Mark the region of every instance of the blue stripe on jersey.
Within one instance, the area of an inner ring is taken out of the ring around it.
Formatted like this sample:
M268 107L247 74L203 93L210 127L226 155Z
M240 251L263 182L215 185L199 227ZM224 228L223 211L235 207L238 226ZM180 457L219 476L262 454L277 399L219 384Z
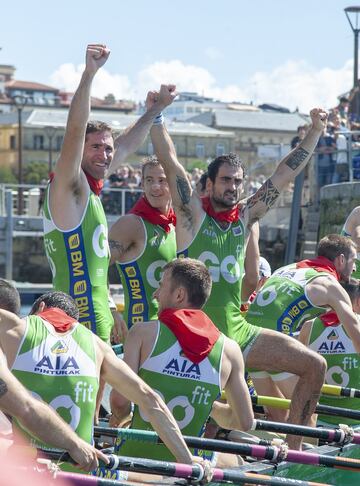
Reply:
M291 336L298 330L300 330L301 318L305 312L313 307L305 295L299 297L288 306L277 320L277 329L278 331ZM318 312L321 314L321 311Z
M125 280L125 284L128 292L129 297L128 322L131 318L132 322L127 323L129 328L135 323L149 320L149 307L145 288L140 270L138 265L135 261L131 263L127 264L116 263L122 270L121 278Z
M81 227L71 231L63 233L64 242L66 249L67 260L69 271L70 286L69 293L74 299L79 309L79 322L96 333L96 321L92 297L92 289L86 257L83 234Z

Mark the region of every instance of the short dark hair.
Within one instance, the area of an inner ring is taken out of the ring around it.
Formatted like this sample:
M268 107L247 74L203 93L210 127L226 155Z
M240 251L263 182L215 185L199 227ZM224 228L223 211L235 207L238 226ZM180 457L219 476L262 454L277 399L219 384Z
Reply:
M360 282L358 279L354 278L350 278L349 282L341 282L342 287L343 287L348 294L353 304L356 298L360 297Z
M4 279L0 279L0 308L6 310L15 314L20 315L21 304L20 297L18 290L12 285Z
M189 258L178 258L166 264L163 271L168 270L171 272L171 278L174 290L176 287L183 286L187 290L188 298L190 305L195 308L199 309L203 307L210 295L212 286L212 282L210 272L201 261Z
M145 169L148 167L160 167L162 168L160 161L158 159L155 155L153 155L143 159L142 168L141 166L142 174L142 178L146 177L145 176Z
M52 291L46 293L42 295L37 299L36 299L31 308L30 315L34 314L38 311L39 307L42 302L48 307L53 307L58 308L62 310L69 316L77 320L79 319L79 311L77 306L73 298L67 294L63 292L59 291Z
M356 246L354 242L349 237L343 236L336 234L329 234L322 238L319 243L317 253L318 256L322 256L327 258L331 261L334 261L336 257L342 254L348 259L350 255L352 249L356 250Z
M90 120L92 121L88 121L86 128L86 135L90 134L91 133L95 133L107 131L111 133L112 137L113 135L111 126L104 122L96 120Z
M206 172L204 172L200 177L198 183L200 186L202 192L205 191L206 187L206 182L208 177L208 173Z
M245 169L242 161L238 155L234 153L228 153L230 154L220 156L216 158L208 165L208 169L207 171L209 179L214 183L219 170L222 165L227 164L238 169L242 169L244 178L245 176Z

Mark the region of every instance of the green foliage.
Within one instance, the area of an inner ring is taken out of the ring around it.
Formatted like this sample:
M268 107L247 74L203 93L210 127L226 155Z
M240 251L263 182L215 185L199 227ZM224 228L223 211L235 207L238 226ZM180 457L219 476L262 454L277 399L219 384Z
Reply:
M31 184L41 184L43 180L48 180L48 163L41 161L32 161L27 164L24 169L23 179L24 183Z
M206 161L199 159L192 159L191 161L190 159L187 165L187 169L190 173L194 168L198 168L204 171L208 171L207 170L208 165Z
M0 183L15 183L17 182L17 178L13 171L9 166L4 166L6 167L0 167Z
M348 216L354 207L360 205L360 199L358 196L346 197L342 197L338 196L331 199L322 199L320 205L320 228L319 237L321 238L327 234L334 233L340 233L341 230Z

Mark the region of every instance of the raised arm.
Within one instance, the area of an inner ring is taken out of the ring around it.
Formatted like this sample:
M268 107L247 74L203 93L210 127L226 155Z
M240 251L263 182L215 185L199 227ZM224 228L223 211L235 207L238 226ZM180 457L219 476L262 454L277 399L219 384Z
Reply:
M184 168L178 160L175 148L170 136L164 124L153 125L150 132L155 154L163 167L166 175L170 190L172 199L172 203L178 219L177 226L177 230L184 230L192 234L196 232L200 217L203 213L200 200L198 196L191 186ZM160 96L167 91L171 91L174 87L161 85ZM152 98L148 96L147 103L151 107Z
M115 152L109 173L116 171L128 156L135 152L143 143L150 130L155 118L170 104L171 104L176 95L175 90L169 90L165 91L160 89L160 97L158 93L152 92L152 103L147 105L147 111L136 122L115 139Z
M97 339L104 354L104 358L101 371L103 377L112 387L129 400L139 405L147 416L152 425L170 451L174 455L178 462L188 463L192 463L192 457L190 452L184 441L179 428L175 420L159 395L153 391L150 387L133 372L127 364L117 358L109 346Z
M60 156L55 167L55 177L53 183L53 188L57 187L62 190L71 190L75 187L79 186L81 178L86 178L82 175L81 166L85 139L86 127L90 112L90 94L93 79L99 68L104 65L109 56L110 52L103 44L91 44L87 46L86 55L86 62L85 69L82 75L81 80L72 100L68 116L67 124Z
M319 108L314 108L310 113L312 124L308 132L303 141L284 158L280 162L272 176L268 179L265 182L254 195L248 198L244 210L244 216L248 218L248 225L250 226L267 212L274 204L279 196L281 191L302 171L309 161L318 142L319 137L326 126L327 118L327 113Z

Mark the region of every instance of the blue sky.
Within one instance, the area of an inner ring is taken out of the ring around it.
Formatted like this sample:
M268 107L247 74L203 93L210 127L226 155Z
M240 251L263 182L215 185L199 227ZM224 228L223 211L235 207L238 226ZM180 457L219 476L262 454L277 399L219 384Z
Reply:
M183 90L195 90L203 94L230 101L276 102L294 109L297 105L304 112L314 105L333 106L336 102L336 96L350 88L352 83L353 34L342 9L353 2L338 0L259 0L255 2L242 0L183 0L179 2L160 0L113 0L98 2L91 0L63 0L59 2L19 0L16 5L5 1L1 8L0 63L16 65L16 79L36 81L71 90L75 89L80 77L86 44L95 41L104 42L112 49L111 57L95 81L93 93L101 97L112 91L119 98L143 99L148 89L154 89L161 81L174 82Z

